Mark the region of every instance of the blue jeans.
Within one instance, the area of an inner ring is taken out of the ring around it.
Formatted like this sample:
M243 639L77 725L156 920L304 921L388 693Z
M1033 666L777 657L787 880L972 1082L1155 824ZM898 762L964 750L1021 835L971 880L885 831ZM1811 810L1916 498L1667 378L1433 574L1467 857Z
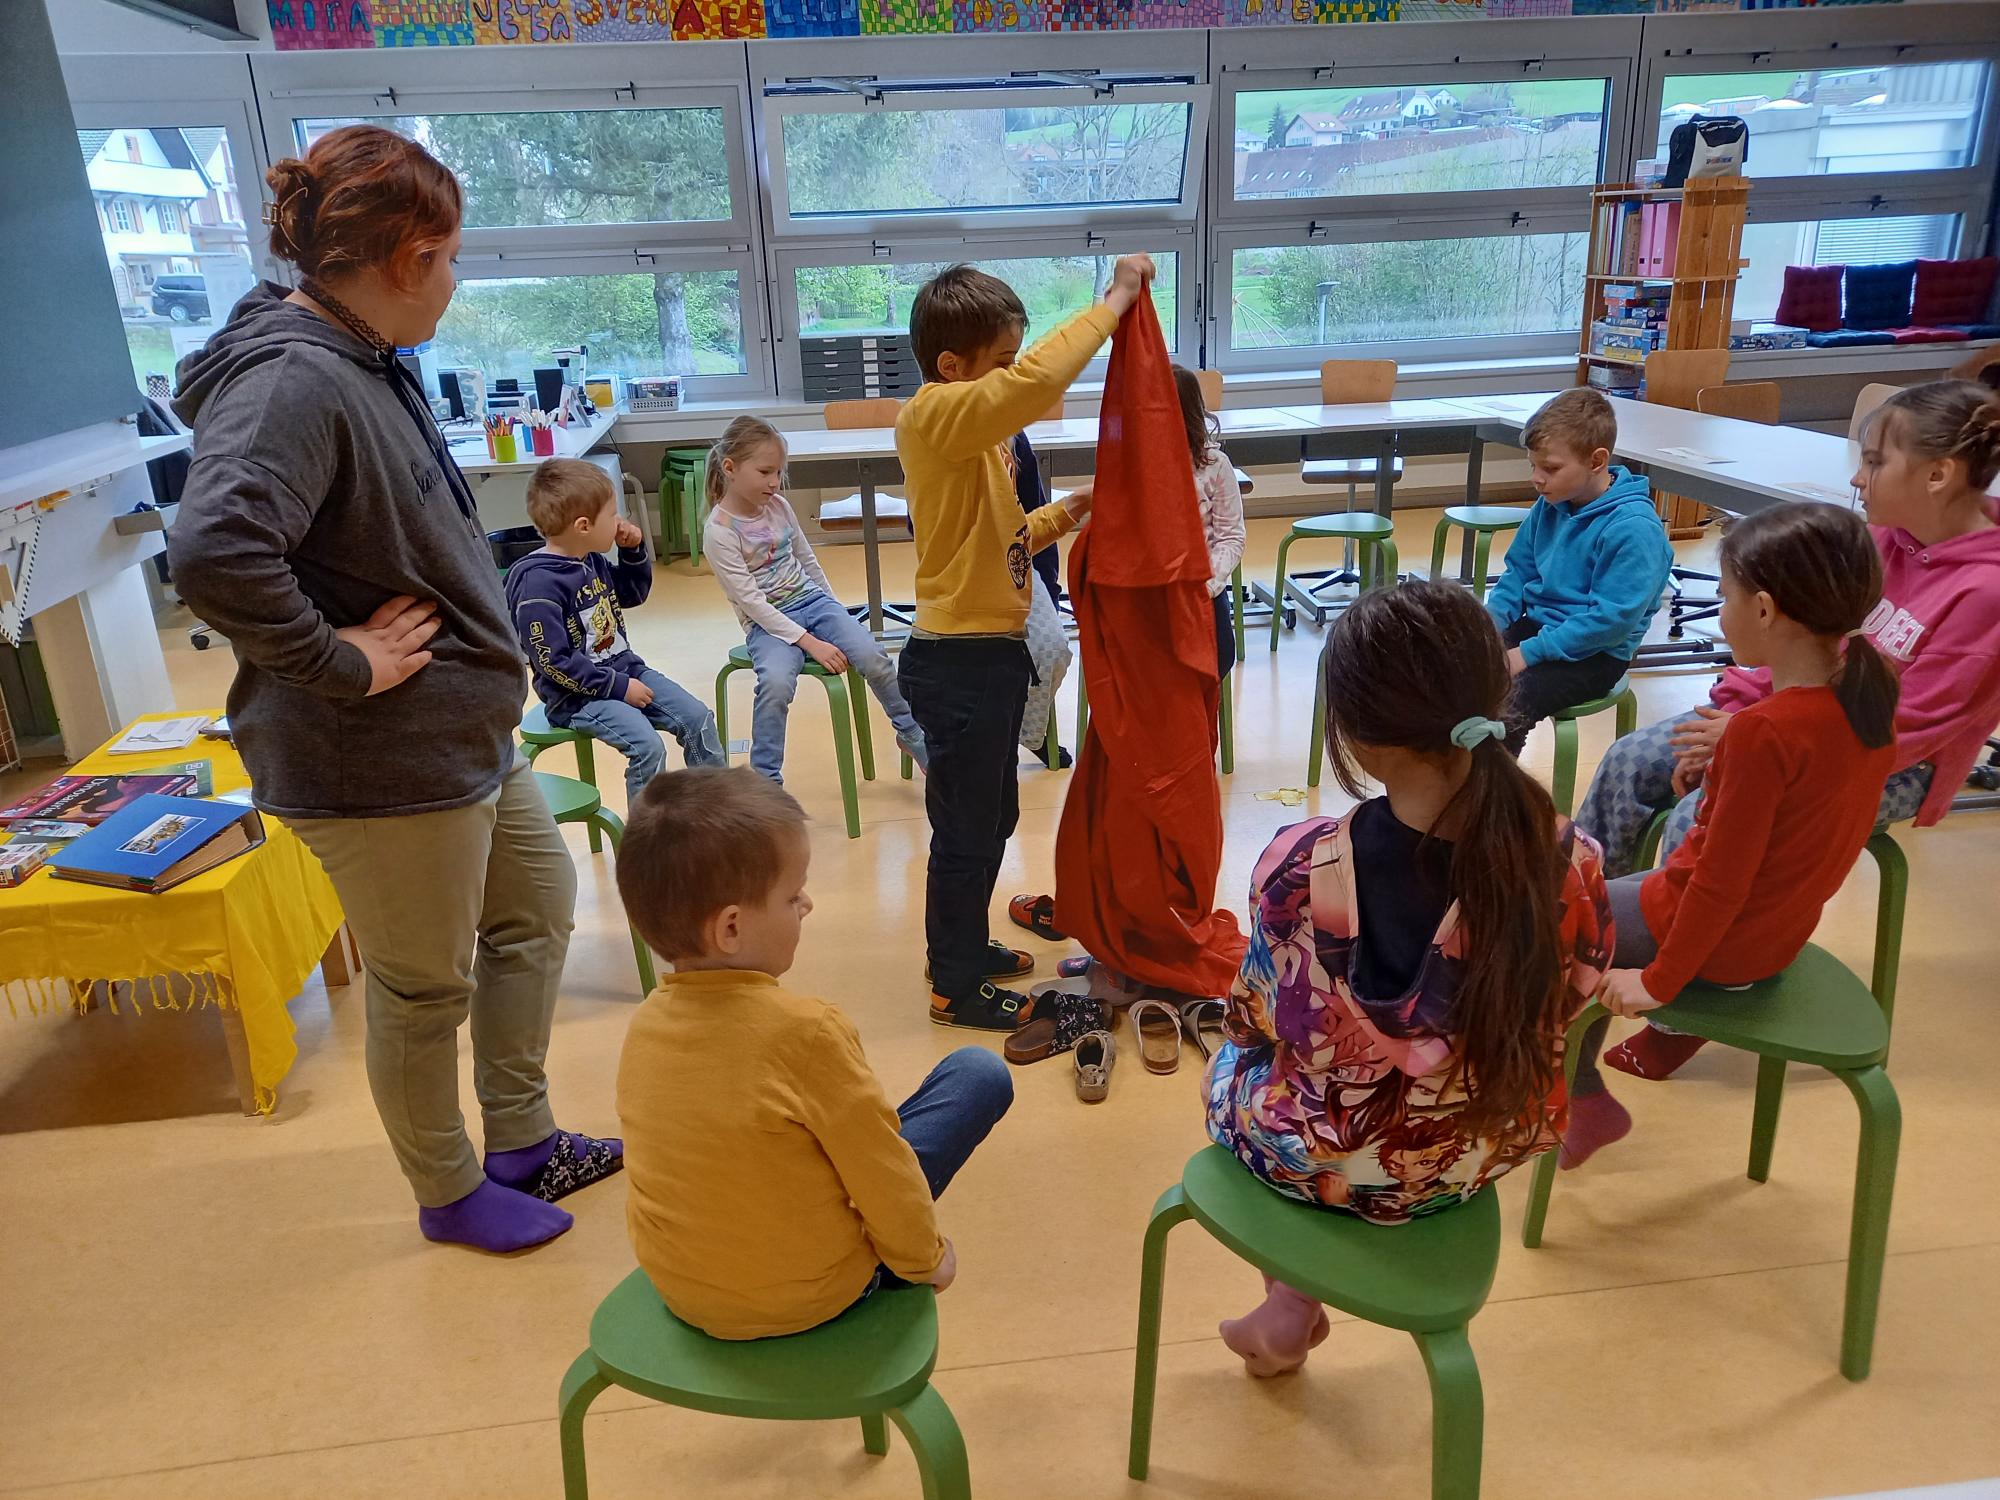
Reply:
M815 591L783 608L784 614L811 634L842 651L871 688L891 722L898 743L921 765L926 759L923 736L900 689L895 664L870 631L829 594ZM746 642L756 677L752 730L751 768L781 784L789 709L808 658L803 650L753 624ZM854 715L867 712L865 703L851 704Z
M659 731L669 732L681 746L686 766L720 766L726 763L712 711L684 689L652 668L642 668L635 677L653 691L653 701L643 710L621 700L594 700L573 713L569 727L584 729L628 758L626 777L628 798L634 798L665 766L665 750Z
M939 1197L1012 1104L1013 1088L1009 1067L996 1052L969 1045L948 1054L899 1108L900 1133L913 1149L934 1199ZM883 1267L863 1298L878 1288L908 1284Z

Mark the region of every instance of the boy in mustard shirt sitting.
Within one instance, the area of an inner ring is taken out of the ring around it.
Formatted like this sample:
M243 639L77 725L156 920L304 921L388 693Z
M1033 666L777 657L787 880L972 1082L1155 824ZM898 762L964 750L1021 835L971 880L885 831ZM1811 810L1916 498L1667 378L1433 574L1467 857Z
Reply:
M1017 749L1032 668L1026 641L1033 556L1072 529L1089 511L1090 486L1074 489L1064 502L1023 515L1010 469L1013 434L1044 415L1083 371L1154 274L1149 256L1121 257L1102 302L1058 327L1016 361L1028 322L1022 302L1004 282L966 265L951 267L920 289L911 311L911 339L925 382L899 415L896 439L916 545L916 623L900 657L899 683L930 751L925 795L932 834L926 889L926 927L933 1022L1010 1032L1027 1016L1028 997L990 982L1033 972L1032 956L989 940L989 910L1006 844L1018 820Z
M626 1218L638 1260L673 1314L719 1339L747 1339L799 1332L834 1318L881 1284L927 1283L943 1291L956 1276L954 1249L938 1230L934 1201L1012 1102L1009 1070L996 1054L970 1046L946 1056L898 1111L889 1106L851 1022L831 1004L783 989L812 902L805 889L810 850L803 811L789 793L747 767L696 769L657 776L633 801L616 875L630 922L675 968L634 1015L621 1056L616 1090L630 1191Z

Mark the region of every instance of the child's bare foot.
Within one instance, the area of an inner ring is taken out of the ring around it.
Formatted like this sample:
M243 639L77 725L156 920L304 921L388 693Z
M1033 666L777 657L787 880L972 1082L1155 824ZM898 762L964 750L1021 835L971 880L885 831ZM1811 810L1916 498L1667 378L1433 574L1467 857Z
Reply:
M1322 1305L1289 1287L1267 1279L1268 1291L1264 1302L1243 1317L1221 1322L1219 1331L1225 1346L1242 1358L1250 1375L1266 1379L1298 1370L1309 1355L1330 1333L1330 1321Z

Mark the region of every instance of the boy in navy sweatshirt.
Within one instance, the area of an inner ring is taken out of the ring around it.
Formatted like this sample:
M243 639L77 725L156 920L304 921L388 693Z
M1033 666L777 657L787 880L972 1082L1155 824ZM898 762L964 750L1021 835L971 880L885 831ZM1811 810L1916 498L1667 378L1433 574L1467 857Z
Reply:
M585 730L626 755L628 803L666 764L660 729L678 740L688 766L726 765L712 712L680 686L648 667L630 647L620 606L637 606L650 595L652 568L639 527L619 516L611 478L599 467L578 459L548 459L536 468L527 491L528 516L545 540L544 548L513 564L506 577L507 602L531 669L534 687L553 726ZM604 559L615 543L619 554L615 565Z
M1518 755L1531 728L1549 715L1602 696L1627 672L1660 601L1674 556L1645 479L1609 462L1618 432L1610 401L1594 390L1578 387L1553 397L1533 417L1522 434L1539 497L1506 551L1505 570L1488 595L1487 606L1505 640L1515 688L1506 713L1508 749Z

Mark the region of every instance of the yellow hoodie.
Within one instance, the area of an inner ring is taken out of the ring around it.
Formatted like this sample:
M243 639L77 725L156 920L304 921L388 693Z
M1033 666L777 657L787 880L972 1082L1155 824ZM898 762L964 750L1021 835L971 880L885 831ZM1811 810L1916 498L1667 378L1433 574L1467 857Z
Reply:
M1004 451L1014 434L1049 411L1115 329L1118 317L1101 302L1053 330L1009 368L996 370L975 381L926 383L904 408L897 423L897 443L917 550L915 627L937 635L1022 634L1030 603L1031 556L1073 528L1074 521L1067 509L1055 504L1025 515L1020 507Z

